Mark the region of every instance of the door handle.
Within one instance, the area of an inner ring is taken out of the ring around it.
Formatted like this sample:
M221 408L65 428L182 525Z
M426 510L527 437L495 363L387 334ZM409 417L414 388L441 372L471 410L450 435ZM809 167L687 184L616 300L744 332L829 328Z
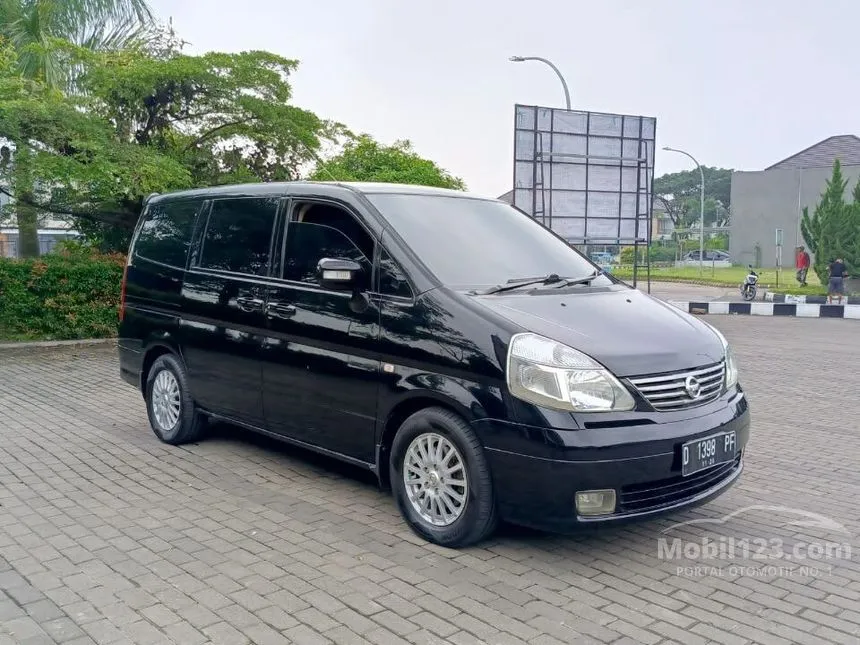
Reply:
M263 303L262 299L247 297L238 297L236 300L237 305L240 310L247 312L257 311L262 310Z
M290 305L274 302L276 303L269 303L266 308L267 317L274 318L287 319L293 317L297 312L296 307Z

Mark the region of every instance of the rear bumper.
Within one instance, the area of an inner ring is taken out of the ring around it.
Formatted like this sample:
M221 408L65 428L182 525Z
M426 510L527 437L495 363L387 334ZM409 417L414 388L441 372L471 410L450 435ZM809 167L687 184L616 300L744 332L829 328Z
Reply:
M509 522L557 532L566 532L588 526L615 524L655 517L704 503L722 494L738 480L744 468L743 451L749 439L750 415L742 394L728 408L706 416L648 427L649 440L596 446L598 442L581 441L582 435L606 430L576 430L564 431L579 435L577 443L593 445L565 448L557 458L517 453L492 447L485 442L486 452L490 464L500 516ZM734 460L685 477L681 476L681 446L685 442L723 431L736 432L737 451ZM616 511L608 516L579 516L575 507L576 491L614 489L617 502ZM494 437L514 431L535 437L535 428L498 427L499 421L483 420L474 424L480 435ZM627 437L635 437L643 428L629 427Z
M143 352L124 343L121 338L118 344L118 348L120 371L120 375L123 380L137 389L141 391L141 375L143 360Z

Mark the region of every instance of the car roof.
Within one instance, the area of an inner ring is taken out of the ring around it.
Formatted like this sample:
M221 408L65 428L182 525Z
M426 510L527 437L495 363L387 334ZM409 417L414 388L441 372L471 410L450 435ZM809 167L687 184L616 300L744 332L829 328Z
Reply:
M354 193L372 194L432 195L495 201L499 200L464 191L420 185L374 182L301 181L286 182L264 182L226 185L178 191L162 194L153 194L146 200L159 201L163 199L203 198L232 195L240 195L251 196L255 195L268 196L285 194L295 187L306 186L330 186L333 193L346 190Z

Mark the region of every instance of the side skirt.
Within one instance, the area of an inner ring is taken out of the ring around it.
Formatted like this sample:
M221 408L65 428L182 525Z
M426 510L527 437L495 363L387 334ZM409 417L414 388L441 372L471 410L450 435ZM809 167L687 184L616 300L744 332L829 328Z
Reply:
M378 468L376 464L357 459L352 457L305 442L291 438L227 416L211 413L201 410L201 412L211 419L220 421L241 427L284 443L308 450L371 471L378 477Z

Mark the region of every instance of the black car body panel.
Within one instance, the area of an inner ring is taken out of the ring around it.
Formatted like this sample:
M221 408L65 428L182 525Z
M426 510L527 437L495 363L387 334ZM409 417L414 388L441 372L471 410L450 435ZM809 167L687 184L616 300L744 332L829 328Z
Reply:
M487 419L474 423L490 457L502 515L511 521L537 527L550 525L556 530L568 530L584 522L613 522L657 515L693 502L693 497L702 496L698 501L707 501L709 493L717 493L732 483L743 467L740 453L749 439L750 417L747 402L740 390L726 396L707 414L677 421L585 430L564 430L557 428L536 427ZM739 453L731 468L719 467L682 479L680 463L682 443L721 432L736 431ZM622 511L611 516L592 518L578 517L574 509L575 491L616 489ZM649 499L636 500L636 488L653 490Z
M427 253L427 241L415 242L425 221L409 221L392 203L434 214L433 199L447 199L458 208L497 203L437 189L386 185L299 182L212 188L151 198L136 230L126 272L119 349L121 378L143 391L148 368L159 354L170 352L183 359L193 400L209 415L367 467L387 483L390 444L401 422L411 413L433 404L456 412L477 434L491 467L498 509L503 519L554 530L643 517L702 502L722 492L739 477L751 420L741 387L730 387L708 402L676 410L656 411L633 387L628 378L682 371L720 363L726 354L721 340L708 325L607 275L576 284L545 284L480 296L496 283L494 269L505 264L483 251L487 264L470 264L482 274L452 282L453 262L445 253ZM612 372L633 395L637 406L631 411L576 413L538 405L511 395L507 380L508 348L515 334L531 332L585 353ZM215 211L232 208L240 217L246 204L260 209L267 221L258 237L239 245L227 260L254 264L238 272L209 258L224 241L216 235ZM735 462L682 479L678 459L683 442L729 430L736 431L738 450ZM326 240L319 257L331 257L334 248L359 260L361 287L349 292L325 287L310 274L306 239ZM608 488L618 491L619 511L601 518L578 517L573 504L576 491ZM586 277L597 267L578 253L566 278ZM469 248L460 239L452 254L466 261ZM541 275L544 268L537 259L526 275ZM256 243L259 252L238 257ZM341 218L335 227L321 216ZM162 238L173 246L159 251Z
M722 359L723 351L721 342L697 319L686 315L677 308L641 292L618 285L596 289L573 287L566 289L546 289L531 295L518 292L476 298L482 305L511 320L521 328L543 335L576 348L595 358L618 376L627 376L683 370L693 365L715 363Z

